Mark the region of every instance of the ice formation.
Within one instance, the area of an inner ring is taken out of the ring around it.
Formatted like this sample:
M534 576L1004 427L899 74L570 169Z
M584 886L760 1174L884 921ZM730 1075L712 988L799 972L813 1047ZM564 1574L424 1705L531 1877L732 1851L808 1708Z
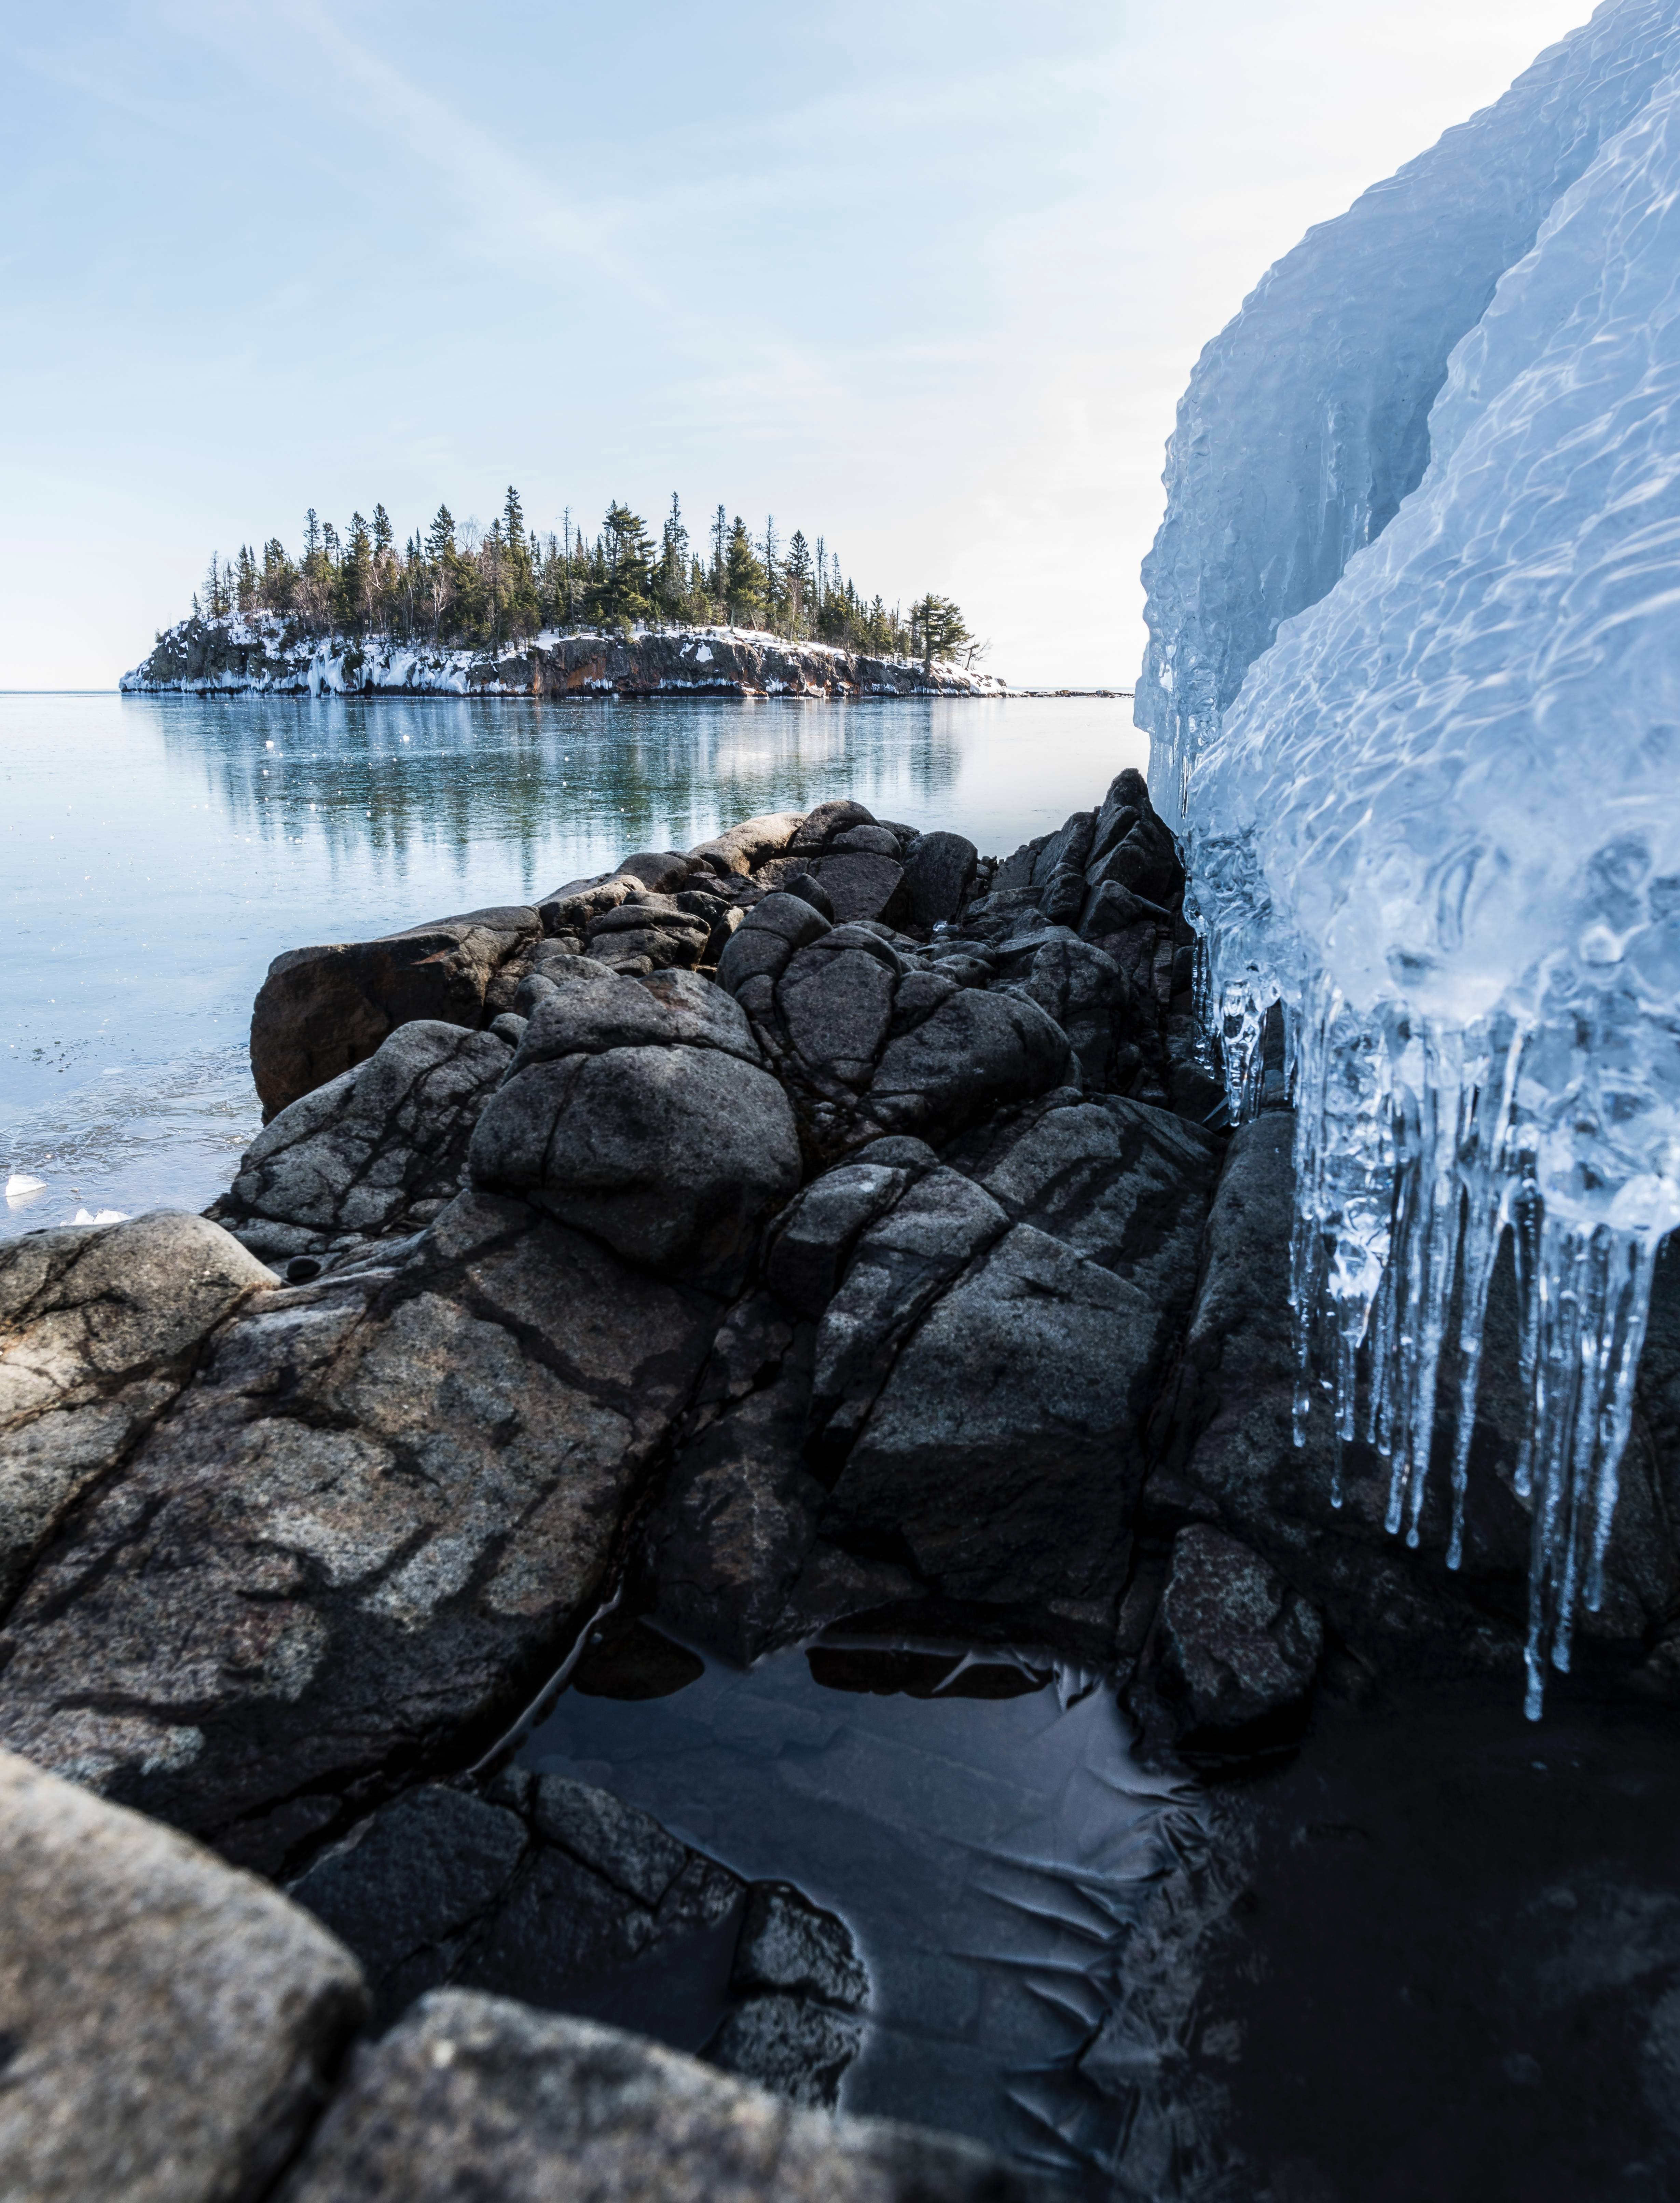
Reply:
M1293 1282L1302 1351L1298 1418L1322 1395L1341 1437L1372 1444L1390 1460L1389 1527L1416 1542L1444 1366L1458 1378L1450 1563L1457 1563L1487 1290L1501 1232L1514 1232L1530 1428L1516 1478L1532 1513L1528 1708L1537 1713L1545 1661L1566 1668L1577 1604L1596 1606L1659 1238L1680 1223L1680 0L1613 0L1483 114L1307 239L1266 279L1197 367L1169 462L1170 512L1147 568L1152 641L1138 704L1156 741L1151 778L1178 816L1204 946L1204 999L1237 1107L1258 1101L1264 1013L1285 1003L1297 1116L1298 1216Z

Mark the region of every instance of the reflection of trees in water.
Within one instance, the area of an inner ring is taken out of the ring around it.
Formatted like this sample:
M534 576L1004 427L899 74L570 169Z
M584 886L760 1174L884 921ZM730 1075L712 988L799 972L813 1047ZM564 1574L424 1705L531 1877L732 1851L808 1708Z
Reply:
M209 699L164 700L159 716L164 747L174 762L197 762L233 830L271 842L313 837L333 862L389 864L399 880L413 852L457 852L464 873L469 844L500 842L529 882L559 850L598 845L612 858L638 846L689 846L741 816L851 794L888 815L917 815L952 786L976 715L1005 708L982 700L920 698L852 703L655 699L574 705L525 700Z

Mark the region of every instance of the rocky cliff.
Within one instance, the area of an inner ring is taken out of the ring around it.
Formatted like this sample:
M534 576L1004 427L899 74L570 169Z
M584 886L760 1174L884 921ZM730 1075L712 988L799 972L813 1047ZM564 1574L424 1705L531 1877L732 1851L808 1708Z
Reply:
M816 642L794 642L756 630L644 629L623 634L550 632L499 651L452 650L382 636L321 640L271 615L247 622L235 616L212 619L193 617L161 635L148 657L120 681L124 692L504 695L569 698L708 693L843 697L1005 694L1004 683L940 662L928 672L917 661L874 659Z

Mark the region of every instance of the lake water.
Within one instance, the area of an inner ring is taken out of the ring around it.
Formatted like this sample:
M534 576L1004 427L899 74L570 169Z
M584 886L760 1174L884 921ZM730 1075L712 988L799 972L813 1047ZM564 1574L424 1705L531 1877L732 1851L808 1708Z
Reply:
M476 906L530 900L640 848L689 847L743 816L852 795L884 816L968 834L986 853L1003 853L1098 799L1116 771L1147 761L1127 699L899 700L864 702L660 699L570 704L530 700L141 698L91 694L0 695L0 861L9 952L0 965L0 1174L38 1177L43 1190L0 1203L0 1237L105 1208L202 1208L225 1184L261 1119L245 1054L251 1003L270 960L286 947L374 935Z

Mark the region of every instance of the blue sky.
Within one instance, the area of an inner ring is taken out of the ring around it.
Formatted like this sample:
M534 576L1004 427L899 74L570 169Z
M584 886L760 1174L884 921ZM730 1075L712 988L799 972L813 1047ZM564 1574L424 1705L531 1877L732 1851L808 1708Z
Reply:
M622 496L656 519L675 488L697 534L714 505L826 537L861 584L905 599L929 587L957 595L1010 679L1129 682L1142 652L1137 567L1158 517L1163 444L1194 356L1278 253L1503 86L1587 10L1582 0L1038 0L640 7L278 0L126 7L93 3L0 18L8 104L0 239L0 687L109 685L182 610L211 552L276 534L295 546L307 505L340 523L382 499L403 533L438 505L489 520L510 480L544 528Z

